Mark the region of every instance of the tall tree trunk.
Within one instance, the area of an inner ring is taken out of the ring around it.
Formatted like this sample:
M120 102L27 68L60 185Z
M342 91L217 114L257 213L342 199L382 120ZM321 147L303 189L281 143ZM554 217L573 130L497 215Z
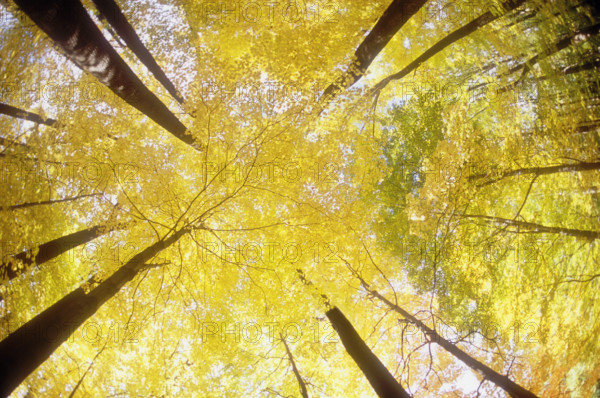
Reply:
M60 300L22 326L0 342L0 396L7 396L31 373L40 365L89 318L107 301L115 295L124 285L135 277L144 264L160 252L178 240L187 230L181 229L166 239L158 241L136 255L109 277L88 293L81 287L68 294Z
M600 58L594 58L594 59L579 65L571 65L567 67L562 70L562 73L566 75L578 73L584 71L586 71L600 67Z
M499 176L488 181L483 182L478 186L484 186L492 184L505 178L522 175L530 175L532 174L537 176L568 172L578 172L585 171L600 170L600 162L578 162L580 163L550 166L540 167L534 167L522 168L508 171L503 173ZM475 174L468 177L469 180L475 180L487 177L487 174Z
M367 378L369 382L379 397L384 398L400 397L403 398L410 398L410 396L398 382L370 349L359 335L350 322L338 308L335 307L325 313L326 315L337 332L346 350Z
M420 66L420 65L452 44L469 35L484 26L500 18L504 14L494 15L490 10L477 18L451 33L439 41L404 68L398 72L386 77L376 84L373 89L373 93L378 93L392 81L401 79ZM524 3L526 0L510 0L501 4L506 13L515 9Z
M66 235L56 239L44 243L37 247L37 254L33 255L33 249L22 252L3 262L0 266L0 271L3 284L9 281L25 272L34 263L39 265L51 260L76 247L87 243L100 236L117 229L121 229L125 226L121 224L116 227L110 228L98 225ZM22 268L13 268L13 263L22 263Z
M403 317L416 326L433 342L438 344L448 352L468 366L482 375L487 380L501 388L514 398L537 398L537 396L514 382L507 377L498 373L492 369L463 351L454 344L445 339L418 319L400 307L394 304L376 291L369 288L361 277L361 282L366 290L373 296L377 298Z
M13 117L34 122L39 124L43 124L51 127L56 125L57 121L50 118L44 119L40 116L34 113L29 112L7 104L0 103L0 113Z
M69 59L83 70L90 73L128 103L153 120L177 138L198 150L202 150L202 145L196 142L187 129L167 107L146 87L121 58L104 37L87 13L79 0L14 0L17 5L52 39L60 46Z
M427 0L393 0L375 25L356 50L352 62L343 75L325 89L321 98L326 102L331 100L334 96L355 83L363 76L369 66L375 58L389 42L392 38L411 17L425 4Z
M464 218L472 218L483 219L490 223L496 223L521 229L527 232L544 233L562 234L579 238L590 240L600 239L600 231L586 230L547 226L530 222L520 221L498 217L493 216L464 214L457 214L457 216Z
M25 208L37 206L73 201L87 197L98 196L103 195L100 193L93 193L91 194L86 194L60 199L50 200L35 202L29 202L13 205L7 207L8 210L12 210ZM0 141L1 143L1 138Z
M15 146L21 147L28 148L28 145L18 142L2 137L0 137L0 145L2 145L6 147Z
M155 77L179 103L183 103L183 99L179 94L177 90L142 42L139 37L122 12L114 0L93 0L96 7L101 14L110 24L114 28L116 32L125 42L129 48L142 62Z
M280 335L281 341L284 345L289 360L293 371L300 388L302 397L305 398L309 398L309 397L306 385L296 365L295 361L291 352L284 337Z
M539 61L552 55L564 49L573 44L586 40L595 35L600 31L600 24L593 24L595 25L580 29L565 36L549 46L547 50L530 58L530 59L510 69L506 74L509 75L522 69L521 75L517 80L500 89L499 92L504 92L512 89L524 79L527 74Z

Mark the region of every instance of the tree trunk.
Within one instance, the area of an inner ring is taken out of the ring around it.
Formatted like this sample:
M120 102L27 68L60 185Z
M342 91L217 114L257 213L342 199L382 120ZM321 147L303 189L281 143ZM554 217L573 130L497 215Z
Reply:
M296 365L295 361L291 352L283 336L281 336L281 340L284 345L289 360L293 371L300 388L302 397L305 398L309 398L309 397L306 385Z
M107 301L115 295L125 284L133 279L144 264L160 252L178 240L188 230L182 229L172 235L168 238L155 243L136 255L109 277L88 293L81 287L68 294L57 302L22 326L0 342L0 396L7 396L31 373L40 365L89 318Z
M28 148L29 147L25 144L18 142L2 137L0 137L0 145L2 145L6 147L15 146L26 148Z
M600 170L600 162L581 162L580 163L540 167L534 167L522 168L508 171L503 173L498 177L478 185L480 186L484 186L492 184L505 178L522 175L529 175L533 174L537 176L568 172L578 172L585 171ZM469 180L475 180L487 177L487 174L476 174L468 177Z
M326 312L326 315L337 332L342 342L348 353L359 367L379 397L384 398L400 397L405 398L410 398L410 396L396 380L362 339L349 321L337 307Z
M522 70L521 75L517 80L509 84L498 91L500 93L510 90L522 81L533 66L537 64L541 60L550 56L566 48L571 45L588 39L600 31L600 24L596 24L571 33L549 46L547 50L530 58L529 60L510 69L505 75L509 75L517 71Z
M39 124L43 124L51 127L56 125L57 121L50 118L44 119L40 116L34 113L29 112L4 103L0 103L0 113L13 117L34 122Z
M575 229L560 227L554 227L533 223L492 216L483 215L457 214L459 217L466 218L476 218L483 219L491 223L497 223L525 230L529 232L544 233L562 234L579 238L590 240L600 239L600 231L586 230Z
M44 243L37 247L38 251L35 257L33 254L34 250L28 250L14 256L9 260L2 262L0 268L2 283L9 281L25 272L34 263L38 265L47 262L76 247L87 243L96 238L114 230L123 228L123 224L111 229L99 225L78 231ZM15 270L12 266L13 262L20 263L24 266Z
M201 144L196 143L192 135L188 133L187 129L163 103L146 87L121 58L104 37L85 10L79 0L14 0L17 5L62 49L70 60L83 70L90 73L128 103L153 120L177 138L196 149L201 151Z
M566 75L578 73L584 71L586 71L600 67L600 58L595 58L592 60L579 65L571 65L567 67L562 70L562 73Z
M447 351L472 369L478 372L487 380L501 388L514 398L537 398L537 396L514 382L507 377L498 373L460 349L454 344L445 339L432 329L400 307L394 304L381 295L376 291L369 289L365 282L361 280L366 290L375 297L386 304L390 308L415 325L427 336L429 336L430 341L435 342Z
M496 15L489 11L477 18L451 33L439 41L427 50L416 59L400 71L383 79L374 86L373 90L376 94L388 85L392 80L397 80L401 79L420 66L420 65L452 44L476 31L480 28L501 17L504 14ZM524 3L526 0L511 0L501 3L506 13L515 9Z
M98 196L103 195L100 193L95 193L91 194L86 194L60 199L50 200L35 202L28 202L15 205L8 206L7 209L10 210L20 209L42 205L46 205L50 204L61 203L70 201L74 201L80 199L93 196ZM1 138L0 141L1 143Z
M352 63L347 69L345 73L333 83L326 88L322 96L325 101L329 101L337 94L346 88L350 87L362 77L371 63L401 28L426 2L426 0L393 0L370 32L364 39L355 52Z
M116 32L125 42L129 48L141 61L155 77L179 103L184 103L177 90L161 68L156 62L154 58L141 41L139 37L122 12L114 0L93 0L96 7L101 14L110 24L114 28Z

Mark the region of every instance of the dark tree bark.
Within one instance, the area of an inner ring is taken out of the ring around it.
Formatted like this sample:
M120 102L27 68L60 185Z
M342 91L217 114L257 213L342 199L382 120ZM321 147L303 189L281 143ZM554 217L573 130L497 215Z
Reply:
M136 255L109 277L87 293L82 286L70 293L12 333L6 338L0 342L0 396L7 396L31 373L40 365L89 318L107 301L113 297L125 284L133 279L142 268L144 264L160 252L178 240L187 230L181 229L168 238L155 243Z
M15 146L17 146L26 148L29 147L25 144L18 142L2 137L0 137L0 145L2 145L6 147Z
M499 92L504 92L513 88L522 81L531 70L539 61L552 55L564 49L573 44L584 41L597 34L600 30L600 24L593 24L595 25L580 29L568 35L566 35L556 42L549 46L547 50L530 58L529 60L510 69L507 73L507 76L522 69L521 75L517 80L499 90ZM567 74L565 70L564 74Z
M571 65L567 67L562 70L562 73L566 75L573 74L593 69L600 67L600 58L596 58L594 59L579 65Z
M472 357L455 345L438 334L435 330L430 328L421 321L402 308L392 302L375 290L370 288L369 284L353 269L347 261L343 260L348 266L354 275L360 282L362 287L372 296L380 300L391 309L416 326L428 337L429 341L436 343L465 364L482 375L486 379L497 385L513 397L518 398L537 398L537 396L511 380L507 377L498 373L481 362Z
M337 332L345 348L348 353L359 367L379 397L384 398L400 397L403 398L410 398L410 396L398 382L370 349L359 335L350 322L338 308L334 308L326 312L326 315Z
M481 362L472 357L452 343L442 337L434 330L425 325L424 323L400 307L394 304L376 291L369 289L367 284L361 279L363 286L371 295L377 298L404 318L419 328L432 342L436 343L465 364L482 375L487 380L493 383L504 390L511 396L517 398L537 398L537 396L514 382L507 377L498 373Z
M82 5L79 0L14 0L17 5L61 48L69 59L83 70L90 73L128 103L153 120L177 138L198 150L202 150L202 145L196 142L185 126L176 117L141 81L126 64L103 36Z
M45 205L73 201L87 197L98 196L103 195L100 193L94 193L92 194L86 194L60 199L50 200L35 202L30 202L13 205L7 207L8 210L12 210L25 208L37 206L41 205ZM1 138L0 141L1 143Z
M57 121L50 118L44 119L40 116L34 113L29 112L4 103L0 103L0 113L13 117L34 122L39 124L43 124L52 127L56 125Z
M87 243L111 231L125 227L119 224L117 227L109 228L102 226L96 226L81 230L44 243L37 247L38 251L34 257L33 250L28 250L14 256L0 265L0 271L3 284L4 283L15 278L25 272L33 264L39 265L51 260L76 247ZM21 263L24 267L17 269L12 267L12 262Z
M401 79L419 67L423 63L449 46L454 43L476 31L482 27L498 19L504 15L495 15L489 11L451 33L439 41L427 50L416 59L400 71L383 79L374 86L373 91L377 94L392 81ZM525 2L525 0L510 0L502 3L503 9L507 12L514 10Z
M493 216L464 214L458 214L456 215L462 218L469 218L482 219L490 223L495 223L517 228L525 232L543 233L562 234L588 240L600 239L600 231L586 230L558 227L547 226L530 222L520 221L498 217Z
M600 170L600 162L579 162L581 163L540 167L536 167L522 168L509 171L503 173L499 176L488 181L482 182L479 186L489 185L499 181L505 178L523 175L535 175L537 176L568 172L575 172ZM486 174L476 174L468 177L469 180L476 180L488 177Z
M324 90L322 97L326 103L343 90L351 86L359 80L364 74L369 66L375 58L408 20L425 4L427 0L393 0L370 32L364 39L355 52L352 64L347 68L346 72Z
M306 384L303 379L296 365L295 361L291 352L284 337L281 335L281 340L284 345L289 360L293 371L300 388L301 392L303 398L309 398L307 389Z
M142 42L139 37L122 12L114 0L92 0L103 18L104 17L115 30L118 35L122 38L129 48L141 61L155 77L179 103L183 103L183 99L179 94L177 90Z

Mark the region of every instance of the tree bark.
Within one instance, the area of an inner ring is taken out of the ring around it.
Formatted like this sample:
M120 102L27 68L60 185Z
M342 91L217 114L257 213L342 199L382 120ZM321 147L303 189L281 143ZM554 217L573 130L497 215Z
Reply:
M115 30L118 35L122 38L129 48L140 60L163 86L179 103L183 103L183 99L179 94L177 90L142 42L139 37L122 12L114 0L93 0L96 7L101 14L110 24Z
M359 80L364 74L374 59L379 54L392 38L411 17L425 4L427 0L393 0L375 25L356 50L354 55L352 64L347 68L346 72L324 90L322 97L326 103L343 90L351 86Z
M480 186L484 186L492 184L505 178L522 175L529 175L533 174L537 176L568 172L578 172L585 171L600 170L600 162L581 162L580 163L540 167L536 167L522 168L508 171L503 173L498 177L478 185ZM475 180L487 177L487 174L476 174L468 177L469 180Z
M387 369L370 349L359 335L350 322L338 308L334 308L326 312L326 315L337 332L342 342L348 353L359 367L379 397L384 398L400 397L403 398L410 398L410 396L391 374Z
M549 46L547 50L530 58L529 60L510 69L506 74L509 75L517 71L522 70L521 75L518 79L499 90L499 92L504 92L510 90L522 81L534 65L536 65L539 61L552 55L566 48L571 45L581 41L589 39L592 36L597 34L600 30L600 24L595 24L588 27L580 29L565 36L556 42Z
M202 150L202 145L196 142L187 129L167 107L146 87L121 58L104 37L87 13L79 0L14 0L17 5L61 48L69 59L83 70L90 73L128 103L150 118L180 140L198 150Z
M0 103L0 113L13 117L34 122L39 124L43 124L47 126L52 127L57 124L57 120L49 118L45 119L35 113L29 112L7 104Z
M586 71L600 67L600 58L596 58L594 59L579 65L571 65L567 67L562 70L562 73L566 75L578 73L584 71Z
M296 365L295 361L291 352L283 336L281 336L281 340L284 345L285 349L293 371L300 388L301 392L303 398L309 398L306 385Z
M373 92L378 93L392 81L401 79L420 66L420 65L452 44L469 35L484 26L498 19L505 14L495 15L489 11L451 33L439 41L427 50L416 59L400 71L383 79L374 86ZM510 0L501 4L506 13L515 9L524 3L526 0Z
M362 280L361 281L366 290L372 295L384 303L390 308L419 328L431 341L436 343L465 364L482 375L487 380L493 383L504 390L511 396L517 398L537 398L537 396L514 382L507 377L498 373L492 369L463 351L454 344L445 339L434 330L425 325L424 323L400 307L394 304L376 291L369 289L367 284Z
M87 243L111 231L118 229L123 228L123 224L111 229L98 225L82 230L78 231L44 243L37 247L38 251L36 255L33 255L33 249L22 252L14 256L10 259L1 263L0 268L2 283L5 283L17 277L26 271L31 265L35 264L39 265L51 260L76 247ZM21 263L24 267L16 269L11 266L13 262Z
M88 319L107 301L115 295L125 284L133 279L144 264L160 252L178 240L187 230L183 229L178 231L166 239L158 241L136 255L109 277L88 293L81 287L68 294L57 302L22 326L0 342L0 396L7 396L31 373L40 365Z
M482 215L458 214L459 217L466 218L476 218L485 220L492 223L498 223L522 229L526 231L540 233L545 233L562 234L579 238L590 240L600 239L600 231L586 230L547 226L539 224L515 220L492 216Z
M103 194L99 193L94 193L92 194L86 194L60 199L50 200L35 202L28 202L15 205L8 206L7 209L10 210L20 209L24 208L50 204L61 203L63 202L74 201L82 198L94 196L99 196ZM1 143L1 138L0 141Z
M6 147L15 146L26 148L28 148L29 147L25 144L18 142L2 137L0 137L0 145L2 145Z

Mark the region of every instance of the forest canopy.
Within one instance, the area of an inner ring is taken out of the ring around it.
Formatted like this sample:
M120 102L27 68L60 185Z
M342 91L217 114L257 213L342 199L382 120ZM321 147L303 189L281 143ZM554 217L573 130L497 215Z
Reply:
M600 158L600 9L594 0L391 0L197 1L175 0L0 0L0 396L43 397L600 397Z

